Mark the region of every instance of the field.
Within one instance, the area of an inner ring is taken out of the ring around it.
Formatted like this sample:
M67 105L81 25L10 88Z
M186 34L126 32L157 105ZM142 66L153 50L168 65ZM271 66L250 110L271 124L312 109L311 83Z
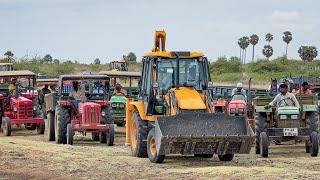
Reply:
M151 164L147 158L136 158L131 156L130 151L130 147L124 145L124 128L116 128L116 137L115 146L109 147L91 141L90 136L77 135L74 146L66 145L58 145L52 142L46 142L46 135L39 135L31 131L19 130L14 131L12 137L8 137L0 136L0 179L109 179L178 179L224 179L228 178L239 179L299 179L303 178L316 179L320 176L320 157L312 158L304 152L304 148L303 144L294 144L294 142L289 142L284 145L272 145L270 158L266 159L254 154L253 148L250 155L236 155L232 162L220 162L216 156L211 159L206 159L190 157L174 156L166 157L164 164Z

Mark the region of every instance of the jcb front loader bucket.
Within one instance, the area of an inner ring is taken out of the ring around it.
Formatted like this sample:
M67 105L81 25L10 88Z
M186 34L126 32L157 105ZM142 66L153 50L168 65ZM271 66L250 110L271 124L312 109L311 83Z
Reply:
M201 112L184 112L175 116L167 117L158 117L158 118L155 124L156 147L158 155L175 154L181 154L185 155L192 154L216 154L220 155L231 154L249 154L250 150L255 138L252 130L249 126L245 117L240 117L230 116L223 114L213 114Z

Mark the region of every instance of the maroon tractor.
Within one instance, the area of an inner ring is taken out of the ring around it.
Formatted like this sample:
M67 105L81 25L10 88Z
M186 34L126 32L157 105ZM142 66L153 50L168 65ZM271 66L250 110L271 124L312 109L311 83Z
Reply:
M114 121L111 115L110 104L108 101L109 79L108 75L64 75L59 77L59 89L58 93L53 93L48 96L57 96L48 98L56 101L55 115L49 117L56 117L48 119L51 121L54 119L54 123L48 122L53 125L49 129L49 133L51 136L55 135L55 141L58 143L66 143L72 146L75 132L79 132L85 136L88 132L92 134L92 140L100 140L100 143L105 143L109 146L112 146L114 141ZM49 106L52 103L48 103ZM55 132L51 131L55 130Z
M10 136L13 124L19 126L24 125L26 129L31 130L36 130L40 134L44 134L45 128L45 124L42 112L38 103L38 99L37 92L34 87L36 80L36 74L30 71L0 71L0 78L2 82L0 86L0 103L1 107L0 118L0 124L3 132L5 136Z

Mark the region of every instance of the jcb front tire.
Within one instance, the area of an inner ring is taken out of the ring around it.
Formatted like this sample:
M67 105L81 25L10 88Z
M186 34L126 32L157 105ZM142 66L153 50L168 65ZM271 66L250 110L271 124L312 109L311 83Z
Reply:
M158 155L156 146L155 131L153 127L149 132L148 134L147 141L147 152L149 160L154 163L162 163L164 160L165 159L165 155Z
M6 117L3 117L2 121L2 125L1 127L4 135L7 136L11 136L11 130L12 126L10 118Z
M147 137L148 135L147 130L148 129L144 128L144 123L141 118L138 111L135 109L133 112L133 121L130 128L131 130L131 147L132 155L136 157L140 157L144 158L148 156L147 151Z
M265 158L269 157L268 156L269 150L268 152L269 148L269 143L267 134L264 132L263 131L260 135L260 147L262 151L261 152L261 156Z
M219 160L222 161L232 161L234 156L234 154L226 154L224 155L218 155Z
M70 117L68 109L67 109L63 107L58 105L56 109L56 113L55 124L55 136L56 143L61 144L61 143L65 144L67 143L67 139L66 135L67 131L67 124L70 123Z

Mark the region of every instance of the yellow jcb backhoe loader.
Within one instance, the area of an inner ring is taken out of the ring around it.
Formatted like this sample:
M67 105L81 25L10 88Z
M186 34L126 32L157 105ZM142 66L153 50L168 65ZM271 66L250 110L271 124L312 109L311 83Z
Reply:
M246 154L250 152L251 146L254 140L253 133L246 120L245 117L232 117L222 114L213 114L211 109L212 107L212 84L209 73L209 67L207 58L200 52L188 52L166 51L165 48L166 34L164 30L158 30L155 34L155 38L154 47L151 52L145 54L142 61L143 63L142 80L140 84L140 93L138 101L129 100L126 104L126 144L130 145L133 156L142 157L148 157L151 162L158 163L162 163L166 154L172 154L193 155L205 158L211 158L214 154L218 154L220 161L231 161L236 153Z

